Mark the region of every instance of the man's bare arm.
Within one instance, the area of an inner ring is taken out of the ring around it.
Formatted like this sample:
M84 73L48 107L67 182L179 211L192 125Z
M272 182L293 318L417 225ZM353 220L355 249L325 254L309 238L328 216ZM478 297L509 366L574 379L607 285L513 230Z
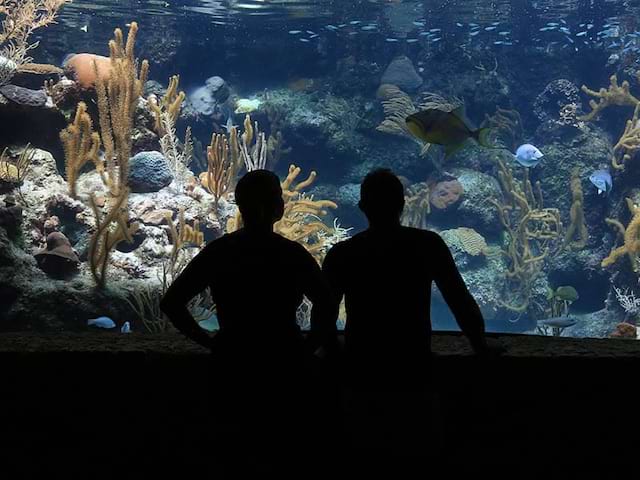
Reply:
M437 264L435 270L434 279L438 288L455 317L458 324L476 352L480 352L486 350L485 329L484 320L481 311L466 285L445 242L440 236L436 235L433 257Z
M187 306L190 301L207 287L208 283L205 275L207 259L206 250L202 250L187 266L169 288L161 301L160 308L179 331L197 343L207 348L212 348L212 338L205 330L200 327L191 314Z

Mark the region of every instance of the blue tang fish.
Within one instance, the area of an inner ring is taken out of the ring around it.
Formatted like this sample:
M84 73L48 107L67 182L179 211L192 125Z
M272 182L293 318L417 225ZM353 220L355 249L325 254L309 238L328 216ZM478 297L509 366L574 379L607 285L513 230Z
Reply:
M516 161L522 165L526 167L533 167L537 165L541 160L543 154L538 148L533 145L529 144L523 144L516 150L515 157Z
M102 316L97 318L88 320L87 323L88 326L93 326L101 328L108 329L115 328L116 325L114 321L108 317Z
M608 194L612 188L612 179L611 175L608 170L595 170L589 177L589 179L594 186L598 189L598 196L602 193Z

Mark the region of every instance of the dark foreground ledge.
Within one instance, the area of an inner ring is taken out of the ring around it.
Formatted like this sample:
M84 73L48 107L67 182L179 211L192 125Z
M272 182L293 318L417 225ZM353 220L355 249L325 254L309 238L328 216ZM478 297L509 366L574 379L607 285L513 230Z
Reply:
M0 469L17 467L27 472L77 471L89 477L106 468L131 474L137 469L160 468L170 455L173 464L200 462L214 465L217 460L202 423L203 415L213 416L208 379L216 379L216 368L205 351L176 335L104 334L0 334L0 427L2 434ZM433 344L440 397L439 416L443 419L442 456L452 467L451 473L483 468L545 472L562 464L580 471L604 466L610 471L632 464L637 454L638 410L637 377L640 370L640 342L629 340L598 340L496 335L508 351L503 357L488 361L474 358L465 340L456 334L435 334ZM335 452L337 458L346 454L344 450Z

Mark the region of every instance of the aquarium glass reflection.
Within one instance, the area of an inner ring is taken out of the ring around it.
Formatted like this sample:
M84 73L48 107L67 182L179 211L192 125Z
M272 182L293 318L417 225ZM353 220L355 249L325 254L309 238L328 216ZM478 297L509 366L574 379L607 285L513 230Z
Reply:
M19 0L0 3L0 295L0 331L64 332L93 328L120 332L161 333L172 329L159 311L159 298L188 262L208 242L242 226L232 194L237 178L248 170L267 167L282 178L286 212L275 231L304 245L320 264L330 247L367 227L358 205L360 181L373 168L391 168L406 186L404 225L437 231L446 242L491 331L579 337L635 338L640 292L640 1L330 0L155 0L151 1ZM191 311L204 329L217 329L215 306L206 292L192 302ZM433 295L432 317L435 331L457 328L440 294ZM299 308L299 324L308 328L310 303ZM255 285L239 285L250 293Z

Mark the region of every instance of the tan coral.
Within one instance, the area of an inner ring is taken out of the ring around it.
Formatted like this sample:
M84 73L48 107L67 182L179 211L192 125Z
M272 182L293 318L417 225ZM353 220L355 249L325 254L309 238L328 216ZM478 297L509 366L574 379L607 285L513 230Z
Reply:
M570 210L570 219L571 221L564 238L565 248L570 248L573 250L579 250L585 247L588 240L588 232L584 216L584 197L581 183L579 167L576 167L572 172L570 184L570 188L572 193L572 204Z
M588 102L593 111L577 118L581 121L590 121L598 117L601 112L610 105L625 106L636 106L640 101L630 93L630 86L628 81L624 81L619 86L617 77L615 74L610 77L610 84L608 89L602 88L597 92L584 85L581 88L583 92L590 96L597 98L598 102L592 99Z
M640 101L635 107L633 115L631 119L627 120L624 131L620 138L613 149L612 165L615 169L622 170L625 168L625 163L630 160L637 151L640 150L640 120L639 116L640 112Z
M622 246L613 249L607 257L601 261L601 266L605 268L612 265L622 256L627 255L629 259L634 272L638 272L639 268L638 261L638 256L640 253L640 207L634 204L630 198L626 198L627 205L632 217L625 229L620 221L614 219L606 218L605 221L616 228L623 238L624 242Z

